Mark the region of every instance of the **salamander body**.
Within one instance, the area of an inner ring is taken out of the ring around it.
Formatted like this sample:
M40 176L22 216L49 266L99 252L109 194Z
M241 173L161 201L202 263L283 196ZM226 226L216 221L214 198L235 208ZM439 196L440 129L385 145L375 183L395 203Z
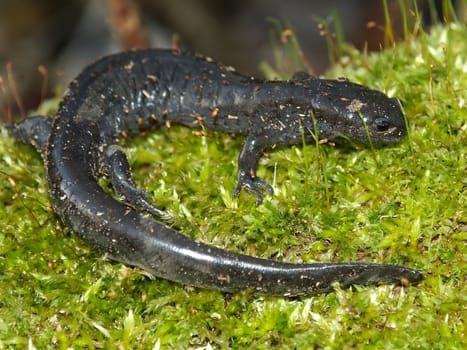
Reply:
M398 265L363 263L338 263L296 264L271 261L230 252L197 242L147 215L161 216L163 212L148 201L146 193L134 185L125 153L119 145L121 139L174 123L245 136L245 142L238 159L238 175L235 196L243 189L255 195L260 205L263 192L272 192L272 188L256 175L258 160L266 148L276 145L291 145L321 139L334 140L342 136L359 143L381 145L398 142L406 137L406 127L398 101L378 91L344 80L322 80L298 72L291 81L262 81L246 77L206 59L176 52L156 49L127 52L108 56L87 67L69 86L54 118L30 117L10 129L19 141L33 144L44 156L53 208L64 223L88 244L118 261L143 268L156 276L185 284L229 292L251 289L257 294L286 295L314 294L331 291L335 282L345 287L353 284L416 283L424 278L420 272ZM105 175L123 201L115 200L100 187L97 179Z

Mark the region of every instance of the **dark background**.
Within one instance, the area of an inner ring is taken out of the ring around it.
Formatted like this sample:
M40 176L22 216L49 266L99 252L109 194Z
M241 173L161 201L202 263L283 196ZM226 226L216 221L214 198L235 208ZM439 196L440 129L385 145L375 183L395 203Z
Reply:
M382 1L350 0L346 1L330 0L325 1L311 0L235 0L229 1L207 0L83 0L0 0L0 119L11 121L12 117L36 107L44 97L52 94L51 88L58 83L66 83L84 67L102 55L127 49L133 46L173 47L174 37L182 48L212 57L216 60L235 67L243 74L259 75L259 61L273 62L271 38L274 27L271 17L291 26L297 36L311 70L315 74L321 74L328 65L328 53L325 39L320 34L318 22L329 20L329 15L333 13L338 16L342 25L345 40L360 48L378 51L384 44L384 14ZM122 11L116 16L127 19L116 23L112 7L123 4L137 10L140 27L144 33L143 44L133 45L123 40L120 31L135 19ZM396 41L403 37L401 13L398 0L387 0ZM419 7L424 16L426 26L432 20L434 5L430 8L427 1L418 0ZM38 70L39 65L45 67L48 73L46 79ZM19 109L17 99L23 105Z

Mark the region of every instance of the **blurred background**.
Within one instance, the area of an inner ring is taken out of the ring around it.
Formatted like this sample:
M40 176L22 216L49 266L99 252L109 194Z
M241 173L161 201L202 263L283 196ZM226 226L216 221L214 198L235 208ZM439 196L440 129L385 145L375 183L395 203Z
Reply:
M395 0L379 1L353 0L344 1L332 0L323 1L313 0L234 0L228 1L208 0L35 0L0 0L0 118L9 122L13 116L24 116L30 109L34 109L43 100L53 94L53 88L59 84L63 86L87 65L103 55L133 48L153 47L164 48L179 48L209 56L246 74L260 76L259 62L273 63L273 49L279 27L292 29L302 49L306 70L318 76L330 65L326 37L334 33L341 34L346 41L361 49L376 50L389 45L385 33L385 19L384 2L390 15L394 41L403 39L403 20L399 5L406 3L410 7L414 1ZM442 7L449 3L460 16L465 15L465 0L417 0L418 8L422 15L425 28L434 22L441 20ZM408 20L414 22L415 16L409 11Z

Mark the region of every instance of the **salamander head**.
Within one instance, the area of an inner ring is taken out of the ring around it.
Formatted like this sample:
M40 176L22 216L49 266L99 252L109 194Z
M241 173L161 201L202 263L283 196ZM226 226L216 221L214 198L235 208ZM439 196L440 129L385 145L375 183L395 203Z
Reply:
M327 133L326 137L330 139L347 138L358 143L369 144L369 137L373 145L382 145L396 143L404 139L407 134L404 118L399 101L395 98L390 98L380 91L372 90L364 86L343 80L322 80L317 88L320 96L315 97L314 112L318 125L324 125L324 131L331 129L325 127L327 123L332 123L332 131ZM325 122L320 124L320 120Z

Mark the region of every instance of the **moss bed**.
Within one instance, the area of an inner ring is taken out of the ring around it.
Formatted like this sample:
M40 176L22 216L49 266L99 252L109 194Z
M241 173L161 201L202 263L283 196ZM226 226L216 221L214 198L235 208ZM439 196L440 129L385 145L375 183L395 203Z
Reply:
M424 271L427 280L415 287L357 287L328 294L290 299L278 297L257 297L247 292L231 295L184 286L152 277L141 270L110 261L81 242L52 212L47 192L43 163L39 155L29 147L16 144L3 128L0 135L0 348L74 348L163 349L167 348L228 349L356 349L461 349L466 347L465 327L467 290L466 286L467 90L467 28L464 24L452 23L440 26L387 50L368 55L351 49L326 76L331 77L343 76L402 99L409 129L409 139L395 146L373 150L310 145L276 149L261 161L259 175L275 185L275 195L266 197L263 205L255 207L255 198L244 193L234 200L231 194L235 186L236 161L243 139L217 133L200 136L183 127L160 130L125 144L137 183L151 193L153 202L166 209L170 216L167 222L194 238L237 252L290 262L365 261L403 264Z

